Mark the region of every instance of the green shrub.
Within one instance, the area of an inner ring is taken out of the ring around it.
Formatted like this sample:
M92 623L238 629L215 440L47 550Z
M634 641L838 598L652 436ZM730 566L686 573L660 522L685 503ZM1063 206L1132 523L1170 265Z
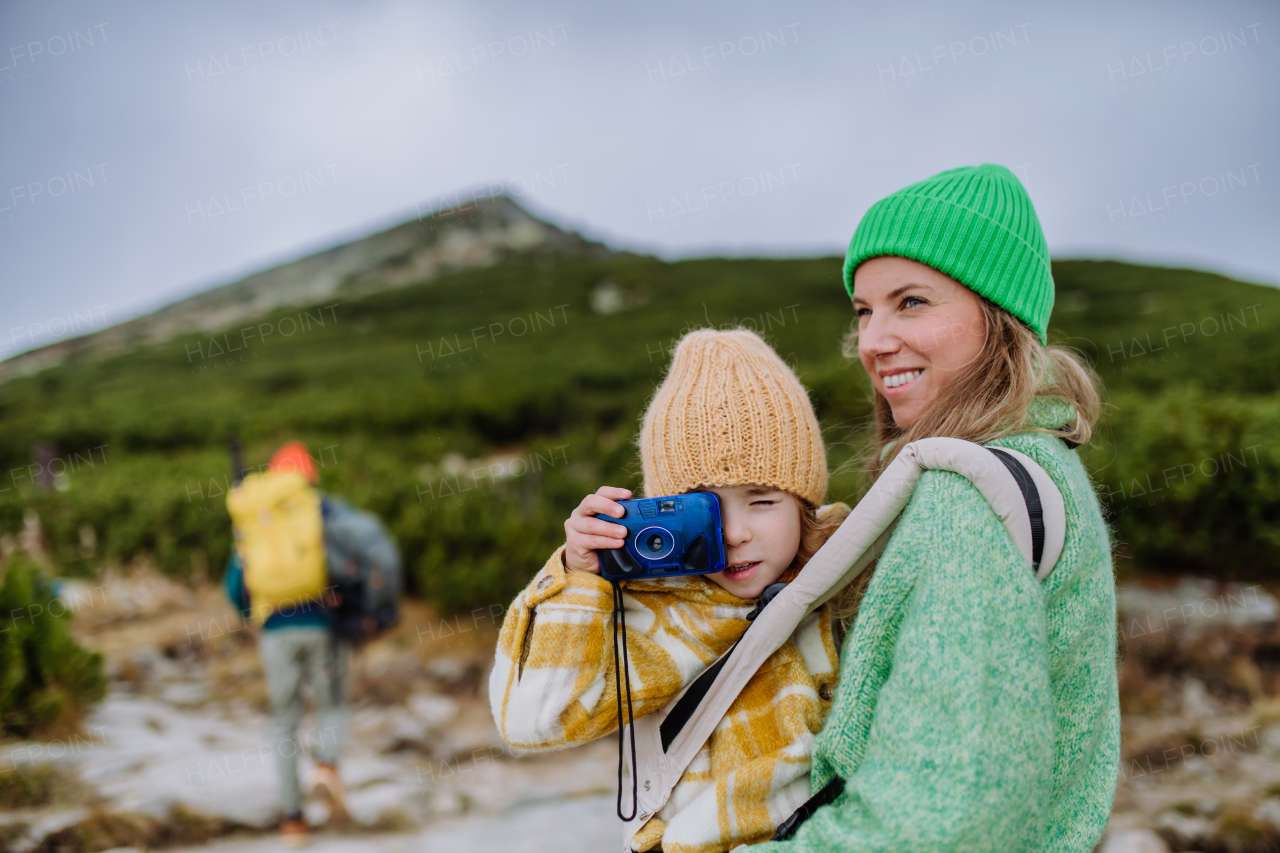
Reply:
M411 587L450 611L493 604L523 585L562 537L562 522L584 494L603 484L639 485L634 439L643 407L665 372L674 342L690 327L742 325L758 329L809 386L834 470L829 498L853 501L863 486L850 462L866 444L871 408L863 369L839 353L853 314L840 281L840 259L706 259L670 263L633 254L596 258L526 257L339 304L326 327L260 344L244 362L189 361L199 342L195 334L93 360L80 358L0 386L0 533L15 533L27 508L39 513L52 559L64 574L93 574L102 564L148 558L168 573L220 572L229 551L227 435L240 435L249 465L262 464L285 439L304 439L321 461L321 487L381 515L402 545ZM1051 338L1077 347L1097 365L1113 405L1085 458L1102 489L1124 554L1145 569L1264 579L1276 577L1275 450L1264 444L1276 432L1273 400L1280 374L1257 367L1280 359L1280 291L1206 273L1108 262L1070 261L1053 264L1060 302L1051 324ZM570 464L493 484L484 499L423 497L423 472L455 454L473 462L502 453L533 453L564 445ZM54 490L36 491L26 474L34 445L42 441L75 463ZM473 334L534 313L557 320L533 333L475 340ZM628 294L628 309L606 316L592 311L592 290L607 278ZM1227 474L1181 479L1182 466L1212 458L1234 465ZM1145 478L1155 487L1171 465L1179 482L1151 505Z
M1275 444L1280 432L1280 400L1205 394L1193 389L1150 396L1117 395L1103 425L1099 442L1088 449L1086 457L1113 525L1122 552L1143 569L1231 578L1275 580L1280 560L1280 451Z
M435 478L419 490L435 487L418 505L420 527L428 533L414 564L417 589L444 611L452 613L492 605L505 606L528 582L530 577L564 540L564 520L583 497L605 483L638 490L637 477L623 474L607 475L609 455L598 458L587 457L583 442L569 441L527 454L531 469L519 477L493 483L482 477Z
M104 696L106 688L101 655L81 648L71 636L68 611L37 567L20 557L14 556L3 570L3 581L0 585L0 731L25 738L73 729L86 708Z

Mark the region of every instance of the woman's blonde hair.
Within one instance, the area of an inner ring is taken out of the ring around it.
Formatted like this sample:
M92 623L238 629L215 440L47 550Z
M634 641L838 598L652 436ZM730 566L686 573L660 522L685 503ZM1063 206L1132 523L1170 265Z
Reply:
M1035 431L1059 436L1077 445L1089 442L1101 411L1101 379L1078 351L1063 347L1043 345L1036 333L1004 309L979 296L986 335L980 353L968 367L943 388L938 398L905 429L895 423L887 398L873 390L875 441L863 458L863 471L871 483L887 468L901 448L918 439L930 437L955 437L981 444L1018 432ZM1050 428L1026 426L1030 406L1036 397L1057 397L1071 404L1075 411L1074 421ZM836 618L842 629L852 623L874 568L874 564L836 598ZM844 355L856 359L858 327L855 321L844 341Z

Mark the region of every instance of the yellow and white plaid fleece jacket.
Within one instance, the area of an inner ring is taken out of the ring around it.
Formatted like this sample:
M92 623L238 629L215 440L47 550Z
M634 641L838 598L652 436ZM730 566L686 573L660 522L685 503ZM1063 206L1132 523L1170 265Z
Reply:
M747 684L681 778L666 805L633 838L636 851L662 850L666 853L714 853L771 839L774 829L810 797L810 748L829 710L838 674L838 657L829 604L808 617ZM500 635L489 685L492 712L502 737L514 747L549 750L588 742L614 732L619 726L612 638L613 591L610 583L596 574L565 571L561 547L508 609ZM623 583L633 708L637 718L660 709L720 656L745 632L755 601L737 598L701 575ZM847 505L836 504L823 511L849 513Z

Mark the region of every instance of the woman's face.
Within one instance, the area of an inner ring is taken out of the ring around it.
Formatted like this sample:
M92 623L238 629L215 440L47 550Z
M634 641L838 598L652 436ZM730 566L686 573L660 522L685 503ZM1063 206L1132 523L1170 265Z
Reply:
M945 274L919 262L896 256L880 256L861 263L855 271L853 304L858 320L858 355L876 390L887 399L896 424L905 430L938 398L942 390L980 355L985 337L985 326L980 299L975 293Z
M776 581L790 566L799 550L801 534L800 505L797 499L787 491L759 485L749 484L706 489L718 497L721 509L727 568L723 571L705 576L733 595L745 599L757 599L765 588Z

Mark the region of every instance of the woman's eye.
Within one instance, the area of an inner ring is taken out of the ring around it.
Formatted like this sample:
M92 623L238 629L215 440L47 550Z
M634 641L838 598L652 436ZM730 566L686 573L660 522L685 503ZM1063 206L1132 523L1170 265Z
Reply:
M864 307L855 309L855 316L860 318L866 316L870 316L872 310Z
M915 296L907 296L902 303L902 307L907 308L915 307L917 305L922 305L926 304L922 298Z

